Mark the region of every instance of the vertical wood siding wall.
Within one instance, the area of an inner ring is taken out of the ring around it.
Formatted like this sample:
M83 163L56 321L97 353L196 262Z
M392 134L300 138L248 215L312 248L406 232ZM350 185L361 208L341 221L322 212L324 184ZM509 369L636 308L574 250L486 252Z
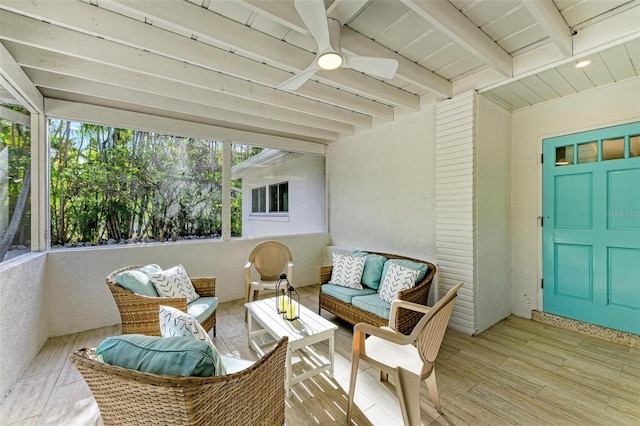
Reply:
M475 92L471 91L448 100L438 103L436 110L436 248L438 267L438 299L444 295L450 288L459 282L464 282L450 321L450 327L468 334L477 334L477 320L474 287L476 279L476 190L475 186L476 158L475 146L476 132L477 96Z

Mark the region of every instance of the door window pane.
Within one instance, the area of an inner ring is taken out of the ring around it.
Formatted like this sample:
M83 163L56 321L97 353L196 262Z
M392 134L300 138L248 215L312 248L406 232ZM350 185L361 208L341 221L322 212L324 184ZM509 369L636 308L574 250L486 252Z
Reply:
M640 135L635 135L637 136L631 136L630 139L630 157L640 157Z
M563 166L573 164L573 151L574 153L573 144L568 146L556 147L556 166Z
M596 162L598 158L598 145L595 141L593 142L578 144L578 163L585 163Z
M624 158L624 138L618 138L614 139L607 139L603 140L602 149L602 160L620 159Z

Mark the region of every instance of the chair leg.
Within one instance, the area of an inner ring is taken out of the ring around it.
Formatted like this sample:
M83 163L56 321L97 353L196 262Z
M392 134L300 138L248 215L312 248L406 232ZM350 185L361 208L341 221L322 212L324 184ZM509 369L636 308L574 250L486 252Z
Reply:
M214 324L213 331L213 336L215 339L216 335L216 327Z
M398 368L396 379L396 391L401 407L404 422L406 426L419 426L421 423L420 400L420 389L421 381L420 377L402 368Z
M245 302L247 303L251 301L250 299L251 291L249 286L246 290ZM244 308L245 312L245 323L247 322L248 316L248 312L246 307Z
M388 380L388 373L382 370L380 370L380 381L383 382L387 382Z
M443 414L441 406L438 392L436 379L435 372L435 367L432 367L431 373L425 380L432 402L434 406L439 414Z
M352 362L350 378L349 391L348 397L347 420L347 425L351 424L353 402L357 375L359 360L359 353L352 353Z

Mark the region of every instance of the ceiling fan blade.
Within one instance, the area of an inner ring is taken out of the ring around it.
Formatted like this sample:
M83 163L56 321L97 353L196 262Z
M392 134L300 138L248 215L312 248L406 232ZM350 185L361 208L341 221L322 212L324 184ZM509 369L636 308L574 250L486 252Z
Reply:
M381 78L390 79L394 77L398 67L398 61L394 59L376 57L356 56L345 56L345 66L367 74L370 74Z
M301 72L295 75L279 85L277 88L292 91L298 89L319 69L315 60L308 68Z
M318 53L321 53L331 49L330 36L327 21L327 14L323 0L295 0L295 7L310 33L316 41L318 46Z

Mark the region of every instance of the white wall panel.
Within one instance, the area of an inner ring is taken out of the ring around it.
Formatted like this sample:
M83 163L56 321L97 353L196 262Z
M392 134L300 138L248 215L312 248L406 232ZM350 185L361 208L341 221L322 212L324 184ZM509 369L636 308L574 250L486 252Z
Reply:
M459 292L459 296L451 318L450 326L467 334L475 334L477 330L476 321L475 293L474 289L476 272L475 263L475 218L476 206L474 185L475 173L475 147L476 96L474 92L467 92L449 100L438 103L436 110L436 206L436 249L439 270L438 291L438 298L442 297L449 289L459 282L463 282L464 286Z

